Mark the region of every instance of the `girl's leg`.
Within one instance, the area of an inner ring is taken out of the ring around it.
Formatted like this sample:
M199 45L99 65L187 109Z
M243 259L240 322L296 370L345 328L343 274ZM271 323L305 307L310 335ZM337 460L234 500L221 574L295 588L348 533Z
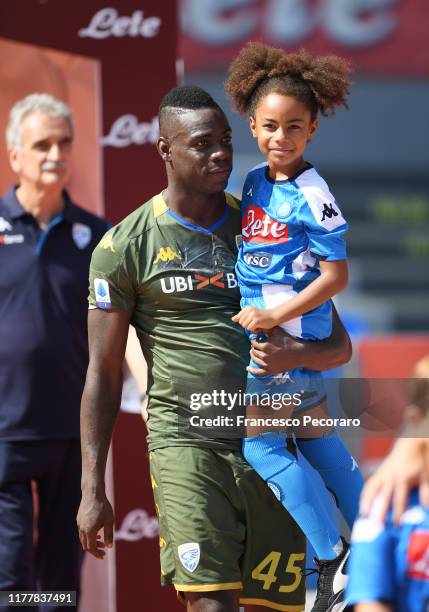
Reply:
M358 512L359 499L363 484L363 479L357 463L334 430L318 439L297 439L298 448L307 460L320 475L323 479L327 488L335 495L340 511L351 529Z
M325 495L322 503L320 497L320 487L315 485L314 475L310 473L310 468L306 462L299 461L296 455L287 448L285 433L266 433L250 438L245 438L243 442L243 453L246 459L260 476L265 480L276 496L298 524L312 545L318 558L324 560L334 560L342 550L343 546L340 536L335 524L335 507L333 499ZM327 506L331 506L331 511L327 511Z

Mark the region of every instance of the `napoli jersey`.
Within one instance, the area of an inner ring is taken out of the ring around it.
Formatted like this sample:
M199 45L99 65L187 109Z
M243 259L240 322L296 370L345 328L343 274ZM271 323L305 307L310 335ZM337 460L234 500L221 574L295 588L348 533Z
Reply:
M419 504L417 490L413 490L409 505L398 526L393 525L391 513L384 524L380 524L371 515L367 518L360 518L356 521L352 534L351 556L349 563L349 574L348 595L351 604L384 601L392 604L395 612L429 612L429 510Z
M289 180L273 181L268 174L268 165L265 163L249 171L243 188L242 205L242 240L237 267L239 285L282 284L294 285L303 282L307 284L315 279L319 274L319 260L329 261L342 260L346 258L344 235L348 227L326 183L311 164Z
M236 269L242 297L241 306L252 305L264 308L272 308L291 298L319 276L321 260L330 261L346 259L344 235L348 227L325 181L310 164L290 179L275 181L268 176L268 163L263 163L249 172L243 188L242 205L242 240ZM332 327L331 305L329 301L306 314L281 325L289 334L306 339L322 339L330 335Z

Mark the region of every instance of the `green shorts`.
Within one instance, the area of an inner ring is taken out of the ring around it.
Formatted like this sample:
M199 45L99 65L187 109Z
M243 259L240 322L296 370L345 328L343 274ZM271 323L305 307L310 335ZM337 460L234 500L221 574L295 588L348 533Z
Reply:
M273 609L296 612L304 610L305 582L300 572L304 566L306 541L300 529L267 486L247 463L239 452L186 446L156 449L150 453L151 478L160 527L161 584L173 584L178 592L228 590L241 590L240 603L264 605Z

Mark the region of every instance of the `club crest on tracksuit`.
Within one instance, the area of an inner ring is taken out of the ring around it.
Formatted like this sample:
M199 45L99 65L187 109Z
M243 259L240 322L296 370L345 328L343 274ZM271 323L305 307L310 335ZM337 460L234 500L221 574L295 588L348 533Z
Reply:
M200 557L200 547L198 543L189 542L178 546L178 552L180 561L185 568L186 569L191 572L194 572L197 567L199 563Z
M90 243L92 235L92 231L90 227L84 224L80 223L74 223L72 227L72 236L75 243L78 248L82 250Z

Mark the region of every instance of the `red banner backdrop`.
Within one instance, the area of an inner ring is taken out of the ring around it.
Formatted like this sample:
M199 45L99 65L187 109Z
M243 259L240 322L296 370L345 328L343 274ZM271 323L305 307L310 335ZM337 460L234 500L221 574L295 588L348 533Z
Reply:
M160 99L176 82L175 66L177 35L176 3L153 0L88 0L84 3L53 0L3 0L0 4L0 36L9 62L15 61L16 67L8 72L4 64L0 73L0 94L3 125L6 111L19 98L36 91L47 91L67 101L75 112L78 136L76 165L70 190L77 201L87 208L98 212L104 208L99 200L104 191L105 217L115 224L165 185L164 168L153 144L158 134L156 116ZM139 415L121 413L113 441L113 465L117 542L110 561L87 563L81 612L152 612L181 610L173 589L161 589L157 527L148 472L144 425ZM86 164L81 164L83 152L88 156L88 146L92 152ZM96 183L95 188L81 189L92 180ZM10 179L3 174L3 181Z
M356 70L376 75L412 75L423 76L429 74L429 47L427 43L427 24L429 20L429 4L425 0L193 0L181 0L183 36L181 42L181 55L184 59L186 71L193 70L224 69L248 40L258 40L289 51L303 47L316 54L335 53L349 58Z

